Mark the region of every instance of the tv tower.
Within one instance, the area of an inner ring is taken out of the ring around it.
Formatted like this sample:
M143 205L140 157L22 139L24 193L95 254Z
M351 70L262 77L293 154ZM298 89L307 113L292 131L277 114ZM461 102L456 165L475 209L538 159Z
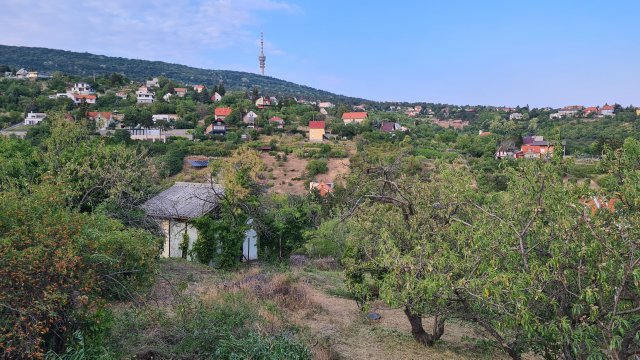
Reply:
M264 54L264 47L263 34L261 31L261 46L259 58L259 64L261 71L261 75L265 76L264 75L264 71L265 67L266 57Z

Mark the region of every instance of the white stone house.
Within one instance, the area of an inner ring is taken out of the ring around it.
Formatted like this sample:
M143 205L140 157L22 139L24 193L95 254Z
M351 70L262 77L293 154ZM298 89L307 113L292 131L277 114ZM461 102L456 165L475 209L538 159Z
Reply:
M243 123L247 124L249 126L255 126L258 116L255 112L251 111L249 111L243 118Z
M28 75L28 71L23 68L20 68L16 73L16 77L19 78L26 78Z
M24 123L26 125L35 125L39 123L45 119L47 114L43 113L39 113L29 112L25 118Z
M519 113L515 112L517 113L512 113L509 115L509 119L512 120L521 120L523 117L524 116L520 113Z
M146 83L146 87L159 87L159 80L158 78L154 78L151 80L147 80Z
M158 224L164 235L164 244L161 255L163 257L179 257L191 259L190 252L199 235L197 230L190 222L194 219L212 213L218 209L219 200L224 193L222 186L217 184L177 182L171 187L145 202L142 207ZM250 230L245 233L242 254L237 254L247 261L257 259L257 235L255 230Z
M82 82L77 82L79 83L74 83L74 84L69 91L70 93L79 94L93 94L94 92L90 84Z
M154 114L156 115L152 115L152 120L155 124L158 121L163 121L168 122L175 121L179 120L179 116L176 114Z
M221 101L222 97L218 92L215 92L214 95L211 96L211 100L215 102L220 101Z
M148 104L153 103L155 94L154 92L150 92L146 86L141 86L136 93L137 103L140 104Z

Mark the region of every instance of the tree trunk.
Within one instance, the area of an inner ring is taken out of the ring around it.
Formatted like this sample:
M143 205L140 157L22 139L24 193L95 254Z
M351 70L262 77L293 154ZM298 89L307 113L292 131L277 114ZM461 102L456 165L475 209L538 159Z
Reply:
M435 316L433 326L433 333L431 334L426 332L423 327L422 320L421 316L413 314L409 308L410 307L405 307L404 311L411 325L412 330L412 334L415 340L424 345L430 347L434 345L437 340L439 340L444 333L444 329L445 319L444 317Z

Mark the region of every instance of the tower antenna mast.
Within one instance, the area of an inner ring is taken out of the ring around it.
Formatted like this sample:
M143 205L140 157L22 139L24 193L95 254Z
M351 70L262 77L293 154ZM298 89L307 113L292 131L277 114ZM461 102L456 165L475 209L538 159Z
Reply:
M261 74L262 75L264 76L264 72L265 68L266 57L264 54L264 47L263 34L261 31L261 46L259 58L259 63Z

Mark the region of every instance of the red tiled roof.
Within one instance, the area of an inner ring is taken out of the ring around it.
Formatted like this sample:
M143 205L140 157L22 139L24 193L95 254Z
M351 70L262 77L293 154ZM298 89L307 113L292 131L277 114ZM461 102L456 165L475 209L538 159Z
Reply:
M325 122L323 121L310 121L309 124L309 128L312 129L324 129L325 127Z
M367 112L347 112L342 114L342 119L362 119L367 118L368 114Z
M228 107L225 107L221 108L216 108L214 112L215 116L228 116L232 113L232 109Z
M73 95L75 98L84 99L95 99L96 97L96 95L80 94L75 94Z
M614 110L614 106L608 105L604 105L601 110Z
M111 112L87 112L87 116L90 118L96 118L100 115L101 118L107 119L111 118Z
M185 92L188 90L185 88L174 88L174 91L179 92Z
M270 117L269 121L280 122L284 122L284 120L282 118L275 116L271 118Z

